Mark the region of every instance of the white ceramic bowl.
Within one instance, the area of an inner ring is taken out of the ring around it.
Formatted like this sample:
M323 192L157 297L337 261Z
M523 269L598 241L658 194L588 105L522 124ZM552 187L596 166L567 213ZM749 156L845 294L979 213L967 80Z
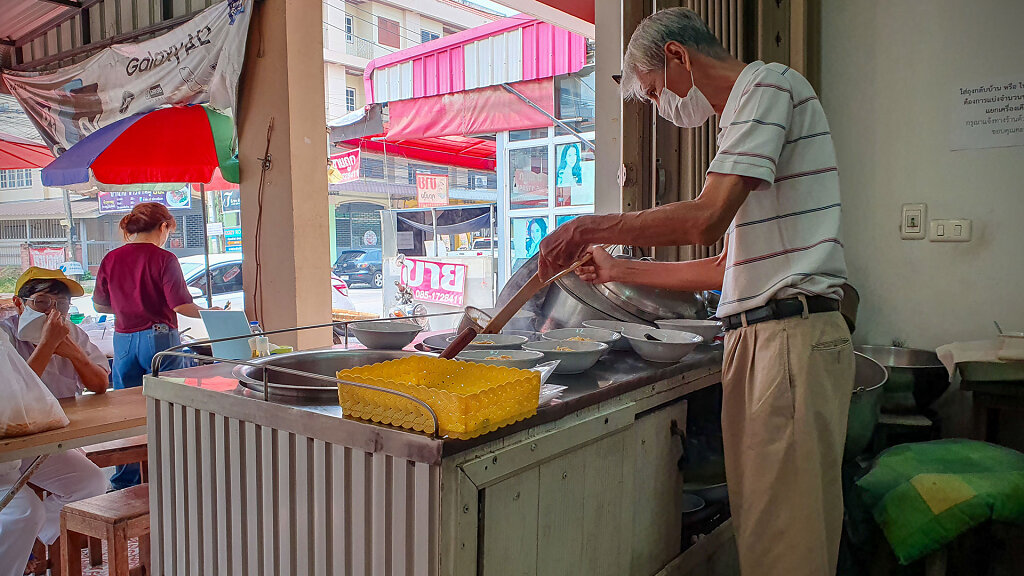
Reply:
M351 331L360 342L369 349L400 350L411 343L423 328L418 325L403 321L394 321L383 320L379 321L354 323L348 326Z
M530 350L475 350L461 352L456 359L480 364L493 365L522 369L530 369L536 366L544 357L544 353ZM509 358L501 358L505 355Z
M625 327L631 325L631 323L613 320L587 320L582 323L585 327L612 331L621 334ZM610 345L612 349L619 350L630 350L631 348L628 342L625 338L621 338ZM642 326L639 323L635 326Z
M478 334L473 341L464 350L517 350L521 348L523 344L529 340L524 336L508 334ZM447 342L451 343L458 335L454 335L447 338Z
M529 342L523 345L523 349L528 350L542 352L548 361L558 360L559 364L553 371L557 374L576 374L584 372L594 366L609 348L607 344L595 342L545 340L536 342ZM557 350L557 348L567 348L571 350Z
M718 335L722 333L722 323L717 320L674 319L656 320L657 326L662 329L686 332L699 335L703 338L705 343L711 343Z
M680 331L645 328L638 326L627 326L623 333L623 337L628 340L635 351L643 358L649 361L671 363L679 362L703 341L701 337L695 334ZM655 337L657 341L647 339L646 334Z
M620 332L597 328L566 328L551 330L541 335L544 340L572 340L577 337L585 340L574 340L576 341L584 341L599 342L607 344L611 347L621 339Z

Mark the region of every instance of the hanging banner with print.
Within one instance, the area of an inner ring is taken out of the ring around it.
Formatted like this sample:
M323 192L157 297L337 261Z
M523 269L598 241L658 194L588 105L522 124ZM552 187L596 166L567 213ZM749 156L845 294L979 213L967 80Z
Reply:
M417 201L419 207L436 207L447 206L449 203L449 188L448 175L422 174L416 173Z
M329 175L329 183L333 184L337 184L349 182L360 179L360 153L359 149L354 149L331 157L331 166L334 170Z
M199 13L190 20L154 38L134 43L114 44L82 62L44 73L5 71L2 75L3 82L24 109L52 150L59 155L90 133L125 117L171 105L207 104L225 115L232 116L236 108L237 82L241 71L253 0L225 0Z
M405 258L401 270L401 281L412 291L414 300L425 302L439 303L457 307L462 307L464 303L468 266L464 264L456 264L409 258Z

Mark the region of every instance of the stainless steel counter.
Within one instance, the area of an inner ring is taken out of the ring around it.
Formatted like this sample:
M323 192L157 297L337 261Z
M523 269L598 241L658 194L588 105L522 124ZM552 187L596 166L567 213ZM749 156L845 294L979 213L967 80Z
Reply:
M534 417L468 441L442 439L344 417L338 405L273 403L239 385L228 365L209 365L146 377L153 568L156 575L237 574L279 576L317 574L392 574L456 576L498 573L574 573L566 564L585 563L589 574L650 576L678 554L682 483L676 464L682 446L672 431L685 426L685 395L720 381L721 349L701 348L677 365L651 364L628 352L612 352L584 375L553 376L550 382L568 387L559 401L541 408ZM633 525L631 538L622 538L623 526Z
M611 351L586 373L573 375L553 375L548 383L567 387L559 399L539 409L535 416L470 440L444 439L435 440L425 435L389 426L343 416L340 405L290 401L278 403L271 394L271 402L264 402L263 395L238 385L232 373L233 366L216 364L162 373L160 379L170 383L211 392L223 397L211 400L219 405L228 396L264 403L263 408L272 413L281 410L298 410L368 426L390 433L383 436L386 440L411 441L405 435L417 436L423 440L415 443L438 442L442 445L440 454L452 455L538 425L554 421L566 415L654 383L672 380L694 380L719 371L722 363L721 346L713 347L701 346L678 364L649 363L630 351ZM156 386L163 388L163 384L149 383L150 389Z

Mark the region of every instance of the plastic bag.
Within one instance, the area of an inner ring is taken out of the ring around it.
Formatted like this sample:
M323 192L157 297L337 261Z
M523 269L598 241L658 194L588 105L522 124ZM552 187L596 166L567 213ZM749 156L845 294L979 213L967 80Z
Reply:
M6 338L0 337L0 395L4 400L0 405L0 438L26 435L63 427L70 423L58 401L17 352Z

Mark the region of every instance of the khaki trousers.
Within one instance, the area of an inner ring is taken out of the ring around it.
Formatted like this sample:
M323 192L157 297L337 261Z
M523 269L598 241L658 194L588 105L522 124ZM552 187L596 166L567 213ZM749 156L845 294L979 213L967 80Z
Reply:
M848 327L839 312L828 312L759 323L730 331L726 334L723 371L723 434L728 488L742 576L835 576L843 517L841 466L849 406L854 382L854 356Z

